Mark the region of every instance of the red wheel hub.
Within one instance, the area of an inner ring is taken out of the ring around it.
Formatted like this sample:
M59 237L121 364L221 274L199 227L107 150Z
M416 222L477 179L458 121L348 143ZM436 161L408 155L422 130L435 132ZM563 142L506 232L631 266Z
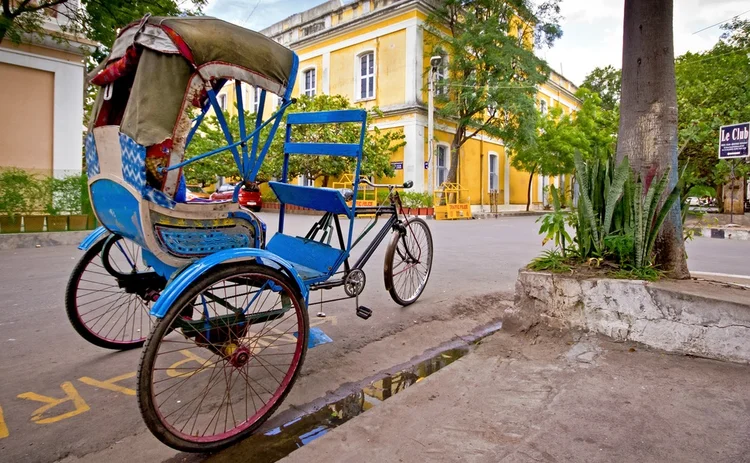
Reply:
M236 368L240 368L249 362L252 357L250 350L246 346L242 346L235 349L231 355L229 359L230 363Z

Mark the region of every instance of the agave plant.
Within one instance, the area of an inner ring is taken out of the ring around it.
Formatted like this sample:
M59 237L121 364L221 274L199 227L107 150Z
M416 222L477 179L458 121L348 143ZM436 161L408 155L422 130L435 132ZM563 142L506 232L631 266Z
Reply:
M605 160L597 159L588 163L584 162L580 153L576 152L574 158L576 169L576 177L579 187L579 202L577 210L578 216L576 234L576 241L582 258L603 254L605 237L612 233L616 210L630 175L629 164L627 158L615 167L614 159ZM620 213L616 222L621 225L623 217Z
M674 187L660 207L661 198L667 187L671 170L667 169L657 181L652 180L647 186L639 176L634 182L634 187L630 190L632 196L628 200L632 204L630 222L634 239L634 246L633 267L641 268L650 264L650 259L659 232L671 209L680 196L678 186Z

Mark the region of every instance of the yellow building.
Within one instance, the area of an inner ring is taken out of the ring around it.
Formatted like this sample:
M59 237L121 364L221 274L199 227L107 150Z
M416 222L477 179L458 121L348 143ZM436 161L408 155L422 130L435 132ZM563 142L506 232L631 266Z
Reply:
M83 98L85 69L82 56L88 47L92 49L96 44L85 39L64 36L59 28L67 21L66 15L58 14L56 10L49 10L43 25L46 34L41 39L36 37L18 45L11 43L6 37L0 44L0 132L0 167L17 167L47 175L63 176L82 173ZM73 9L79 7L79 0L71 0L55 8ZM55 40L54 35L65 37L66 41Z
M297 14L260 31L296 51L301 60L295 94L341 94L366 108L378 106L384 115L375 124L381 129L404 131L407 145L392 156L392 164L396 170L395 178L381 180L394 182L413 181L415 191L427 191L428 173L426 166L429 157L427 129L427 71L429 67L429 46L426 42L423 25L430 12L429 3L419 0L360 0L349 3L333 0ZM461 200L470 202L474 211L489 208L490 191L498 191L499 205L525 205L529 175L510 168L503 141L480 134L462 146L458 171L460 185L466 189ZM539 89L538 99L542 112L554 105L561 105L565 114L573 111L580 105L574 94L577 88L561 75L553 73L549 82ZM449 146L455 130L451 121L435 120L436 186L445 180L450 165ZM549 179L536 178L533 187L533 201L538 204L543 200L543 186ZM231 92L222 100L231 108ZM247 95L252 102L252 91L248 87Z

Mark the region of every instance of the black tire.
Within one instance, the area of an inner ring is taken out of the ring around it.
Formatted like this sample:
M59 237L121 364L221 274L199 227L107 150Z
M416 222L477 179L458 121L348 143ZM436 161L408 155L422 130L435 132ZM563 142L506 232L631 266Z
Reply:
M394 231L385 254L384 273L385 286L394 301L402 306L406 306L415 302L423 292L429 278L431 271L433 251L433 243L431 233L427 224L422 218L410 217L404 223L404 232Z
M147 427L163 443L178 450L192 452L210 452L225 448L247 437L266 421L282 403L298 376L306 354L309 323L305 303L293 281L277 270L253 263L241 262L215 267L191 283L153 328L143 350L139 367L137 396L140 410ZM262 292L277 293L283 309L285 303L291 304L276 317L248 323L252 316L272 313L277 304L276 300L268 309ZM284 353L277 349L293 351L287 373L277 367ZM238 382L241 391L244 379L245 419L241 415L242 407L233 405L240 397L234 389ZM292 330L278 335L276 328L293 315ZM245 302L251 297L241 322L236 322L237 312L229 309L245 306ZM260 408L251 394L254 414L249 416L248 386L260 401ZM278 384L273 394L262 384L272 377ZM196 409L189 414L184 424L180 420L200 397ZM266 403L257 391L263 388L271 397ZM216 433L224 408L224 431ZM229 314L234 320L220 317L217 307ZM214 315L207 318L201 314L210 313L206 301L213 306ZM207 399L215 388L221 389L223 384L226 390ZM265 355L274 355L271 365L260 359ZM268 367L281 371L284 376L279 380ZM186 370L191 361L200 365L192 372ZM237 293L243 283L249 291ZM269 344L266 336L269 332L275 339ZM201 435L201 428L210 415L210 420ZM259 327L257 338L249 333ZM287 344L291 333L296 341ZM246 311L252 304L256 304L252 312ZM244 362L237 357L244 351ZM231 410L231 428L227 430ZM207 436L213 423L213 434ZM245 297L243 302L237 303L239 297ZM221 370L215 380L216 370ZM176 358L178 362L169 364Z
M68 281L65 293L65 305L68 318L74 329L87 341L102 348L121 350L137 348L142 346L151 328L151 320L148 304L136 294L128 294L124 289L119 287L117 277L108 272L103 264L102 255L105 244L110 237L104 237L86 251L74 268ZM117 262L107 264L107 268L117 267Z
M254 206L252 209L252 211L257 212L255 213L261 212L262 207L260 206Z

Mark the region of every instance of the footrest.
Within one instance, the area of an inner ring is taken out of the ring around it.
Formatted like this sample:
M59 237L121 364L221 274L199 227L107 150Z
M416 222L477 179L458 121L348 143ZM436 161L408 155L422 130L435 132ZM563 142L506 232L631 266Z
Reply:
M361 318L366 320L370 318L372 314L372 310L364 306L359 306L356 310L356 315Z

